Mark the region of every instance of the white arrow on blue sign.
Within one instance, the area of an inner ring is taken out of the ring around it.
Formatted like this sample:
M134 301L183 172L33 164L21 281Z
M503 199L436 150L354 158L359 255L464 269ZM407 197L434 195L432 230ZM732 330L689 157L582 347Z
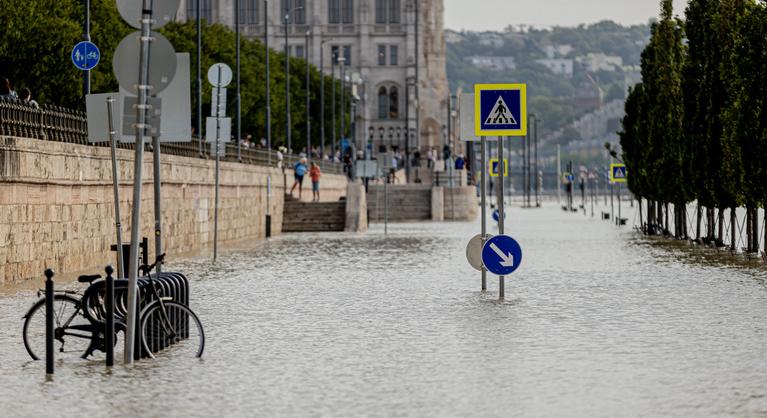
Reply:
M97 65L100 59L100 52L97 46L93 43L89 41L80 41L73 49L71 55L72 61L77 68L81 70L91 70Z
M520 266L522 259L522 250L520 245L511 237L504 235L499 235L488 240L483 247L482 254L482 260L486 269L492 273L498 275L508 275L514 272Z

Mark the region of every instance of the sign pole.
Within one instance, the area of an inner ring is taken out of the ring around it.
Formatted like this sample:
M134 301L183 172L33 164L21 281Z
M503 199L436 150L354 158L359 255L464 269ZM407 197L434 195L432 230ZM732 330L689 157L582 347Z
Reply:
M117 250L118 272L119 278L125 278L124 263L122 247L121 214L120 214L119 183L116 156L116 141L113 117L113 105L114 99L110 96L107 100L107 108L109 132L112 169L113 190L115 206L116 245Z
M219 193L220 183L220 124L221 120L220 116L221 100L221 94L222 66L218 65L218 80L216 91L217 97L216 120L216 145L215 149L216 153L215 174L215 191L214 214L214 251L213 260L216 261L218 253L218 215L220 192Z
M156 136L153 137L153 166L154 194L155 240L155 258L162 254L162 224L161 220L162 216L161 207L161 164L160 157L161 157L159 131ZM162 268L160 263L158 263L155 268L156 272L159 274Z
M136 108L137 113L134 171L133 204L131 222L131 240L129 268L128 304L127 327L125 339L124 359L125 365L132 365L134 360L134 349L137 314L137 291L139 240L141 221L141 200L142 174L144 150L144 135L146 127L146 107L149 88L148 84L149 72L149 57L151 37L152 7L151 0L143 0L141 27L139 64L140 71L137 88L138 100Z
M499 167L498 186L498 202L499 220L498 225L499 231L499 235L504 235L504 223L505 219L504 208L504 197L503 193L504 175L503 168ZM503 275L499 275L499 300L504 300L505 296L505 279ZM503 155L503 136L498 136L498 150L499 160Z
M480 144L481 150L480 152L481 156L481 162L480 166L482 167L480 180L481 210L481 227L482 245L483 247L487 239L487 227L486 223L487 219L486 209L487 201L486 203L487 171L487 154L486 156L487 144L486 137L482 135ZM481 272L481 288L482 292L486 292L487 288L486 275L487 277L487 271L483 265Z
M618 183L618 191L617 195L618 207L618 226L621 226L621 190L622 188L621 183Z

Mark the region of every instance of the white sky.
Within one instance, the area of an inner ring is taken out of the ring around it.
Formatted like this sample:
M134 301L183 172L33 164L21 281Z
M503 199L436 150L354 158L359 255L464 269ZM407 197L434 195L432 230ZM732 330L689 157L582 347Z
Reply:
M603 20L611 20L624 24L646 23L650 18L659 16L660 0L444 0L446 27L455 30L501 30L510 24L525 24L542 27L555 26L575 26L581 23L591 23ZM674 15L683 16L687 0L674 0Z

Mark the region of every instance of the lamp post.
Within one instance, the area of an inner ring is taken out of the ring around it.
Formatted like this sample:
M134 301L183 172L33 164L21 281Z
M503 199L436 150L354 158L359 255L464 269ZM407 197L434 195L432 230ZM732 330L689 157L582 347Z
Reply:
M335 67L337 60L337 53L333 53L331 59L331 77L333 81L332 86L332 127L332 135L331 150L333 158L335 160L336 150L337 135L336 126L336 86L335 71Z
M305 112L306 122L306 151L307 159L311 160L311 128L310 105L310 75L309 52L310 31L305 32L305 50L306 72L306 84L305 88L306 100L306 108Z
M235 0L235 26L236 72L236 94L235 98L236 104L236 116L237 120L236 127L237 157L238 161L242 161L241 154L241 141L242 137L241 132L241 88L240 65L240 0Z
M272 147L271 134L271 110L270 87L270 54L269 45L268 6L269 0L264 0L264 39L265 49L264 47L265 57L266 75L265 79L266 113L265 118L267 146L268 165L271 167L271 151ZM198 1L198 8L199 6L199 0Z
M393 149L393 143L394 131L394 127L389 127L388 131L389 135L389 147L387 151Z
M371 125L368 130L369 134L368 145L367 143L366 152L366 159L370 159L370 154L371 154L374 147L374 142L375 128Z
M286 91L286 134L288 153L292 153L291 134L291 122L290 99L290 59L288 37L288 28L290 21L291 14L296 11L304 8L302 7L296 7L291 10L286 8L284 17L285 59L285 69Z
M345 58L342 54L337 60L340 66L341 92L340 98L341 118L340 132L341 136L341 140L343 140L345 135L345 95L346 91L345 68ZM354 157L352 154L352 159Z
M382 126L380 126L378 132L379 130L379 139L380 143L384 148L385 150L384 136L385 132L385 128Z
M396 129L397 143L397 150L399 150L401 143L401 139L402 129L399 125Z
M333 39L322 39L320 42L320 154L320 158L323 158L324 154L325 130L325 104L324 99L325 89L324 78L325 80L324 67L324 44ZM333 161L334 154L331 158Z

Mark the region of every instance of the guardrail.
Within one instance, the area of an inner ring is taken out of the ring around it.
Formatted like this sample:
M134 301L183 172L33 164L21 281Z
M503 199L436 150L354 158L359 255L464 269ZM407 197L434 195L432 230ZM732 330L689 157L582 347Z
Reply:
M109 146L109 143L89 144L87 140L87 118L84 112L57 106L43 105L37 108L19 100L2 97L0 101L0 136L11 136L95 146ZM268 166L270 161L272 166L277 166L278 155L277 151L254 148L241 148L238 160L236 144L228 143L226 149L226 156L222 157L222 161ZM205 143L200 146L200 138L194 138L189 143L162 143L161 148L162 153L187 157L208 159L210 145ZM331 174L343 174L342 164L324 160L312 160L318 163L323 172ZM283 157L283 165L289 169L301 156L286 153ZM120 144L117 148L126 149L133 149L134 144Z

